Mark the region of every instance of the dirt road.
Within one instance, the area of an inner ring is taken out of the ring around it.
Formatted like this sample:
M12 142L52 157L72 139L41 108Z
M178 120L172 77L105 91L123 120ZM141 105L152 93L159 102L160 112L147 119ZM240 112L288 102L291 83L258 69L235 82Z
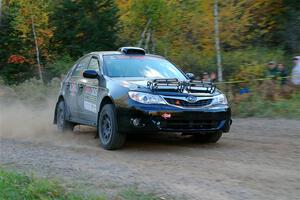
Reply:
M74 133L63 135L54 134L41 137L10 137L2 133L0 144L0 164L7 167L14 167L26 171L32 171L40 176L55 177L82 183L88 188L94 191L100 190L111 194L129 187L136 187L140 190L154 193L158 196L168 199L211 199L215 200L222 199L259 199L286 200L300 199L300 121L286 120L244 119L235 119L231 133L224 136L220 143L210 145L196 144L191 138L174 135L138 136L130 137L126 147L119 151L104 151L98 145L98 140L93 138L95 131L78 130Z

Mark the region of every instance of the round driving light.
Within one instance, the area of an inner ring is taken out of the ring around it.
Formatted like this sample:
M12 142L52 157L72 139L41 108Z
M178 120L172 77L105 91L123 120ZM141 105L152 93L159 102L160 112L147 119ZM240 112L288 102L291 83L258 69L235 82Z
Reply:
M137 118L133 119L132 120L132 124L137 127L140 125L141 120Z

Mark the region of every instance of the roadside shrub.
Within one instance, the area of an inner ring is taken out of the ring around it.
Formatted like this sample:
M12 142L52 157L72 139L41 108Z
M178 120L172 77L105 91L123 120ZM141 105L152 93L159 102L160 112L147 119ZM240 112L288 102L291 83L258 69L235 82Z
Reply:
M48 79L50 79L54 77L61 77L61 76L66 74L69 69L71 68L74 63L74 61L69 55L65 54L55 59L51 62L47 63L47 64L45 67L45 68L47 72Z
M287 64L285 65L290 65L286 61L291 59L285 57L284 52L282 49L269 49L261 47L256 47L258 48L252 48L233 51L224 52L223 54L223 58L224 72L227 77L231 78L233 77L240 72L241 68L251 68L254 66L258 67L259 66L265 69L268 62L271 61L282 62Z
M46 103L54 100L57 95L58 91L60 87L60 82L61 80L57 78L51 79L53 80L46 84L44 84L39 80L38 80L34 78L24 81L24 82L17 85L13 85L9 87L2 85L0 89L1 90L2 90L4 94L2 96L5 101L9 103L11 103L15 101L20 101L25 104L31 105L38 106L44 105Z
M238 50L222 52L222 60L224 76L226 80L232 79L236 79L238 74L240 79L240 76L245 76L247 72L251 72L253 76L253 72L257 72L257 75L262 76L259 73L265 70L268 62L273 61L285 63L287 66L292 65L290 58L287 58L282 49L269 49L261 47L256 48L240 49ZM170 55L170 59L180 66L183 70L192 72L198 75L202 75L203 72L217 72L216 59L215 52L209 53L203 53L199 50L193 49L183 49L179 55L174 56ZM240 74L241 71L244 71L244 73Z
M2 66L0 66L0 75L5 82L6 84L10 84L11 85L16 83L20 83L33 76L36 75L35 72L33 65L26 63L7 63Z
M252 65L248 64L250 65L245 65L240 67L238 72L235 74L233 76L230 80L233 81L247 81L251 82L253 79L264 78L264 75L266 70L265 66L261 64Z
M269 87L265 88L261 88L260 85L253 85L249 87L249 93L241 95L237 93L233 94L232 91L235 90L231 88L235 86L227 87L226 91L228 95L230 103L231 103L232 111L233 115L237 117L265 117L272 118L276 117L289 118L300 119L300 91L295 92L291 92L288 96L283 96L281 88L275 88ZM268 95L267 95L270 91L273 95L271 99Z

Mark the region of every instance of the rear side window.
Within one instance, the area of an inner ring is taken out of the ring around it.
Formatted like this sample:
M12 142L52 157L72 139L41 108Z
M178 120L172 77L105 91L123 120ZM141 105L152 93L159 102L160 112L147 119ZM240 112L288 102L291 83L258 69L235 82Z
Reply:
M84 70L88 69L87 68L91 57L90 56L86 56L88 57L83 58L79 63L74 71L73 70L72 76L82 76Z
M92 58L89 64L88 69L92 70L96 70L94 71L99 72L99 67L100 69L99 63L97 58L93 57Z
M72 67L67 73L66 78L69 78L72 74L74 70L75 67L76 69L77 63L75 63Z

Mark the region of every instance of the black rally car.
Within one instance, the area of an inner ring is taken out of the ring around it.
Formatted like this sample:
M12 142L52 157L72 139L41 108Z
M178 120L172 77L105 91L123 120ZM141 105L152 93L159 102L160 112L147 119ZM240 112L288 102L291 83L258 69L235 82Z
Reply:
M74 126L80 124L96 126L102 148L110 150L121 148L125 141L127 133L136 132L180 132L193 135L203 142L217 142L224 132L229 132L231 121L231 112L226 97L211 82L194 81L191 73L185 74L173 64L161 56L146 54L143 49L134 47L122 47L119 51L99 52L92 52L79 59L68 73L62 84L55 110L54 122L60 131L72 130Z

